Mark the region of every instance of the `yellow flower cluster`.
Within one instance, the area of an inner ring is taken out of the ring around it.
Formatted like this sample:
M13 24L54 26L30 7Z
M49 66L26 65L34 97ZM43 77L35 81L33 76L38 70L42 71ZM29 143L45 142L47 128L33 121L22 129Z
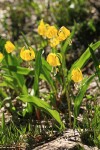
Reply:
M55 26L50 26L49 24L45 24L43 20L41 20L39 25L38 28L38 32L40 35L49 39L49 43L51 47L56 47L60 42L64 40L70 35L70 31L65 27L64 26L62 27L58 30L57 29Z
M20 55L20 56L23 60L28 61L35 59L35 53L31 47L30 47L27 49L26 50L24 46L21 50ZM47 58L47 62L53 67L59 66L61 65L58 55L55 53L51 53L49 54L48 54ZM71 74L71 78L74 82L78 82L82 81L83 77L81 70L78 68L76 68L72 70ZM6 52L9 53L13 52L15 50L15 46L12 42L8 41L7 41L5 45ZM56 38L59 38L59 41L61 41L65 39L66 38L66 34L64 33L68 32L65 30L68 30L64 28L66 27L62 27L60 31L59 30L59 34L60 36ZM57 34L56 29L54 28L52 28L48 30L48 36L47 34L48 38L54 37L52 36ZM3 60L4 56L0 51L0 62ZM53 46L54 42L58 44L55 38L50 39L52 40L52 44ZM55 30L54 33L53 35L53 32L50 32L51 29L53 29ZM43 33L45 33L41 31L41 35ZM100 69L100 64L99 67Z
M71 75L72 73L72 75L71 79L75 82L79 82L83 80L83 76L81 70L78 68L74 69L73 68Z
M56 47L60 42L64 40L70 35L70 31L65 27L64 26L62 27L58 30L57 29L55 26L51 26L48 24L44 23L43 18L40 22L39 26L38 27L38 32L40 35L49 39L49 45L52 47ZM50 53L47 57L47 61L51 66L55 67L61 65L58 57L57 54L53 53Z

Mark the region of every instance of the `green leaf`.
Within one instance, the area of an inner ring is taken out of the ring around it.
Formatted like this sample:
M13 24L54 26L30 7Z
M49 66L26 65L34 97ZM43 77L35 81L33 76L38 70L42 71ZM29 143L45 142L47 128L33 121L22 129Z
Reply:
M15 78L10 75L3 74L2 77L6 80L10 82L13 82L14 79Z
M4 70L7 70L8 69L13 72L16 72L17 74L26 75L33 75L34 73L34 71L29 69L29 68L22 67L18 66L14 66L10 65L8 66L4 66L0 67Z
M4 81L0 83L0 87L8 87L12 89L14 89L14 86L11 85L13 84L7 81Z
M70 81L71 77L71 73L74 68L82 68L86 63L89 59L91 55L89 48L89 46L86 50L77 61L75 61L70 70L68 74L68 78ZM93 50L94 52L100 45L100 41L99 41L94 44L90 44L90 46Z
M29 47L30 44L29 43L24 33L22 31L21 33L23 38L28 47Z
M96 71L97 76L98 74L99 82L100 80L100 75L99 62L94 53L93 48L92 50L91 46L89 46L89 49L93 60Z
M6 92L1 88L0 89L0 100L1 102L1 98L6 98L7 96Z
M48 62L43 58L42 59L42 65L46 67L45 68L49 71L47 72L51 72L52 68L52 66L50 66Z
M32 104L40 109L41 109L47 113L52 117L60 124L62 129L64 128L64 125L61 120L59 113L55 110L53 110L51 106L46 102L34 96L27 95L23 95L18 98L18 99L22 100L24 102L32 103Z
M43 74L41 74L43 78L47 81L50 86L51 86L52 90L55 90L54 84L52 78L51 80L50 72L48 72L47 68L44 66L42 66L42 68L41 73Z
M9 66L15 66L15 69L17 65L18 67L20 65L19 62L16 57L11 55L12 54L7 54L5 57L7 68L8 66L8 72L11 76L15 78L20 89L23 94L27 94L27 89L25 85L25 79L23 75L17 74L17 73L10 70L9 71ZM24 88L23 89L23 87L24 87Z
M6 40L4 39L0 36L0 53L1 51L3 53L5 42L6 44Z
M16 88L16 84L14 83L16 83L15 78L9 75L5 74L1 74L3 78L4 81L0 82L0 87L8 87L12 89L15 89Z
M18 90L18 87L16 79L14 76L6 74L2 74L3 79L4 81L0 83L0 87L8 87L15 90Z
M52 68L43 57L42 59L42 66L41 71L40 78L48 82L48 83L52 89L53 90L55 90L54 84L52 79L51 78L51 72Z
M34 91L34 94L37 95L39 94L39 78L41 70L42 63L41 59L42 49L38 51L36 56L35 65L35 72L34 83L33 87Z
M83 98L88 87L91 82L95 76L94 74L92 75L88 78L85 79L80 88L80 90L74 101L74 111L75 121L78 115L79 115L79 111Z
M96 30L94 22L94 19L89 19L88 24L89 27L94 33Z
M42 75L46 80L52 88L53 91L55 88L53 82L52 78L51 80L50 72L48 72L46 68L43 66L42 67L42 71L41 69Z

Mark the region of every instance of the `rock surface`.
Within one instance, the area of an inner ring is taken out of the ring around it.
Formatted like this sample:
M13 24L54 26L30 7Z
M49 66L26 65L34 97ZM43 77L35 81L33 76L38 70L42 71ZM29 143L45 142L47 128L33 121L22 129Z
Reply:
M64 135L57 138L54 140L42 145L35 148L33 149L36 150L76 150L74 149L79 150L83 148L85 150L100 150L96 147L88 147L88 146L81 143L80 137L78 132L76 131L74 131L71 129L68 130L63 134Z

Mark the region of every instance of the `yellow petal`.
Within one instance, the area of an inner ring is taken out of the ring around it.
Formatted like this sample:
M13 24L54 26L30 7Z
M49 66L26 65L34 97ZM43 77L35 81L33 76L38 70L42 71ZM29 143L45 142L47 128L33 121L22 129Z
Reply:
M54 37L56 38L53 38L49 40L49 44L51 47L55 47L59 44L59 40L58 37Z
M59 29L58 34L59 41L63 41L64 40L70 35L70 31L68 29L63 26Z
M43 18L40 22L39 26L38 27L38 34L42 35L40 36L45 36L46 28L45 23L44 25Z
M71 77L74 82L78 82L82 81L83 77L81 70L78 68L74 69L72 71L72 77Z
M7 53L10 53L14 51L15 49L15 47L13 43L9 41L7 41L5 45L5 50L6 48Z
M46 32L46 37L50 39L51 38L57 37L57 33L58 31L55 26L49 26Z
M21 49L20 56L23 60L24 58L24 54L23 56L24 52L24 48L26 47L24 47Z
M47 57L47 61L51 66L55 67L60 65L60 63L59 59L55 53L50 53Z
M30 59L32 59L30 60L35 59L35 53L31 47L29 47L31 54Z
M25 49L25 47L24 47L21 49L20 56L23 60L28 61L35 59L35 54L32 48L30 46L29 49Z

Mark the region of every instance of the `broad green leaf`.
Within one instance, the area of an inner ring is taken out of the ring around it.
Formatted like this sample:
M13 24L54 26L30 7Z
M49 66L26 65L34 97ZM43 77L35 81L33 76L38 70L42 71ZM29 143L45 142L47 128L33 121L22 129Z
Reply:
M16 72L10 71L8 68L8 73L13 77L15 78L20 89L23 94L27 94L27 89L25 85L25 79L23 75L17 74ZM16 57L11 55L12 54L7 54L5 57L7 67L9 68L9 64L11 66L15 66L15 69L17 65L18 67L20 65L19 62ZM24 88L23 89L23 87L24 87Z
M80 88L80 90L74 101L74 112L75 120L79 114L79 110L84 96L87 89L89 85L95 76L94 74L92 75L88 78L86 78L86 81L85 79Z
M4 70L7 70L8 69L13 72L16 72L17 74L26 75L33 75L34 73L34 71L28 68L18 66L14 66L10 65L8 66L4 66L0 67Z
M52 90L55 90L54 84L52 79L51 78L51 74L50 76L52 68L43 57L42 59L42 66L41 71L40 78L47 81L50 86L51 86Z
M99 82L100 80L100 75L99 62L94 53L93 49L92 49L90 45L89 49L93 60L96 71L97 76L98 74Z
M86 50L76 62L75 60L75 62L72 66L68 74L68 78L70 81L71 77L71 71L75 68L82 68L86 63L89 59L91 55L89 48L89 46ZM90 46L93 50L94 52L100 45L100 41L99 41L94 44L90 44Z
M47 72L51 72L52 68L52 66L50 66L48 62L43 58L42 59L42 65L46 67L45 68L49 71Z
M51 79L50 72L49 73L47 69L43 64L42 66L42 70L41 71L42 75L46 80L51 87L53 91L54 89L55 91L54 83L53 85L53 80Z
M59 113L55 110L53 110L51 106L46 102L42 100L41 99L34 96L27 95L23 95L18 98L18 99L22 100L24 102L32 103L32 104L40 109L41 109L47 113L52 117L60 124L62 129L64 128L64 125L61 120Z
M37 95L39 94L39 78L41 70L42 64L41 58L42 50L42 49L38 51L36 56L35 65L35 72L34 83L33 87L34 91L34 94Z

